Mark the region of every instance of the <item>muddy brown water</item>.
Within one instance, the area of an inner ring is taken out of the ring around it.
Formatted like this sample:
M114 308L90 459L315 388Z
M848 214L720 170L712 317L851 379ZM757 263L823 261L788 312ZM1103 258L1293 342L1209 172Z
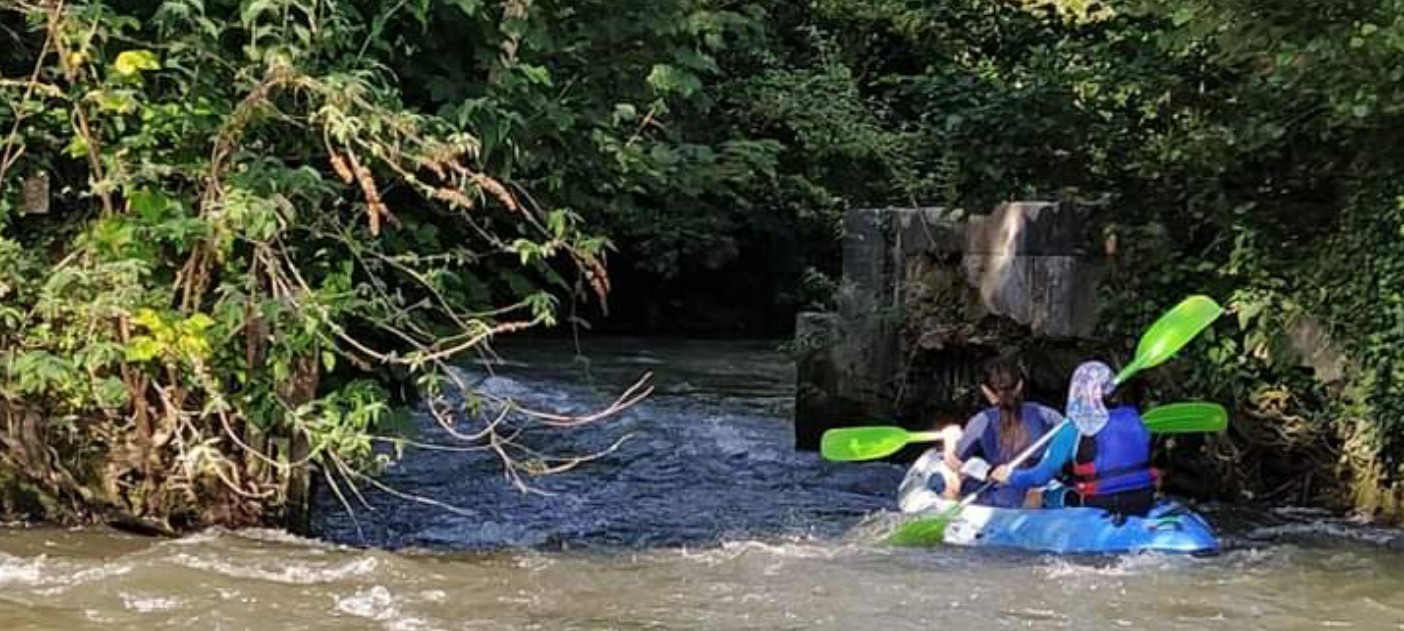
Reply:
M838 465L790 450L789 401L793 376L785 359L770 343L619 340L591 342L587 364L558 341L511 348L510 362L480 376L482 386L554 409L585 409L606 399L643 370L655 370L660 393L639 407L602 426L539 436L542 446L565 451L590 449L632 433L626 447L589 467L540 483L551 495L518 493L502 483L489 457L416 451L385 475L395 487L460 507L458 513L375 493L352 517L324 492L318 501L315 539L270 530L212 531L176 540L149 539L109 531L13 527L0 531L0 629L882 629L1362 629L1404 629L1404 555L1391 546L1399 534L1304 510L1206 506L1206 513L1225 531L1226 553L1205 559L1149 555L1078 559L964 549L903 549L884 546L878 536L891 523L898 467L884 464Z

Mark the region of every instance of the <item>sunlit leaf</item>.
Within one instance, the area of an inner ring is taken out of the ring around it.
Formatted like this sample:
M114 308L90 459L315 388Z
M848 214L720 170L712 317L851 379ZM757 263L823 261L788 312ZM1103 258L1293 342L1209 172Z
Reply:
M155 53L147 50L128 50L120 53L112 66L120 76L131 76L143 71L160 69L159 60Z

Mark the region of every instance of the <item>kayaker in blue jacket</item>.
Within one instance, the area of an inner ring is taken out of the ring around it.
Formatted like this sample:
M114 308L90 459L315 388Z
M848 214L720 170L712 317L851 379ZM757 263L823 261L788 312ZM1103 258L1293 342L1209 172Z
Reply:
M1093 436L1084 436L1072 422L1058 429L1044 455L1035 466L1011 471L1006 467L996 467L989 476L1009 488L1021 490L1046 485L1057 475L1063 483L1062 500L1047 502L1052 505L1098 507L1118 515L1145 516L1154 505L1156 478L1149 464L1151 439L1133 402L1139 398L1139 385L1133 382L1123 385L1106 400L1114 406L1107 411L1107 421Z
M945 450L944 460L949 470L942 473L943 494L951 499L978 489L981 482L973 479L963 479L958 473L969 459L980 457L992 466L1009 462L1062 420L1061 413L1047 406L1025 401L1025 374L1019 364L1007 358L998 358L986 364L981 392L992 406L971 417L961 432L948 427L946 445L956 445ZM992 487L976 499L979 504L1001 507L1018 507L1023 505L1026 487L1005 485Z

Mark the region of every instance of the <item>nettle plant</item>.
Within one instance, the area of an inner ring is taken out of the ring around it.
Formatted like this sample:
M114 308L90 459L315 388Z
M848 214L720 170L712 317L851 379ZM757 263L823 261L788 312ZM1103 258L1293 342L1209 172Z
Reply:
M0 479L41 502L49 517L79 520L118 516L167 530L212 523L255 524L280 516L304 467L314 462L334 490L376 483L369 475L387 456L375 443L405 444L385 433L394 409L390 386L409 384L454 437L501 456L510 478L573 466L581 457L543 458L515 440L522 420L569 426L591 420L530 413L469 388L452 364L501 333L555 323L559 301L589 294L603 301L609 288L603 262L608 241L582 233L575 213L541 210L525 193L491 177L478 167L479 142L468 131L401 105L392 74L366 52L378 29L350 3L270 0L240 3L179 0L159 4L112 2L0 2L0 37L14 39L0 55L0 226L0 408L9 423L0 433ZM40 177L48 180L54 205L46 215L25 214L27 184ZM610 410L648 394L636 387Z

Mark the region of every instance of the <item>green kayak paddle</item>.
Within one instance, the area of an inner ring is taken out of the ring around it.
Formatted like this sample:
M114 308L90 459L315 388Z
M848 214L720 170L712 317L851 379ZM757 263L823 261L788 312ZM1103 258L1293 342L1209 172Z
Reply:
M1184 300L1170 311L1161 316L1143 336L1137 346L1134 358L1115 377L1113 384L1122 384L1142 369L1158 366L1181 349L1222 314L1222 308L1214 300L1202 295L1195 295Z
M896 426L862 426L832 429L825 432L821 440L821 456L830 461L861 461L878 459L892 455L908 444L940 441L941 431L912 431ZM1153 408L1142 415L1142 421L1150 433L1165 434L1223 431L1227 425L1227 412L1222 406L1207 402L1179 402Z
M1201 432L1219 432L1227 428L1228 416L1226 409L1218 404L1206 402L1178 402L1153 408L1142 415L1142 422L1151 433L1162 434L1196 433Z
M1113 384L1121 384L1142 369L1158 366L1175 354L1199 333L1210 325L1222 312L1222 308L1209 297L1198 295L1189 297L1161 316L1143 335L1137 346L1135 357L1116 377ZM943 541L946 527L967 506L995 482L989 481L948 510L930 518L909 522L890 537L890 541L899 545L927 544ZM1011 469L1016 468L1049 442L1055 434L1071 421L1064 419L1058 426L1049 431L1007 464Z
M820 452L825 459L836 461L860 461L881 458L897 452L909 443L920 442L930 442L940 440L942 432L936 431L913 432L897 426L867 426L863 427L836 428L827 431L822 435Z

